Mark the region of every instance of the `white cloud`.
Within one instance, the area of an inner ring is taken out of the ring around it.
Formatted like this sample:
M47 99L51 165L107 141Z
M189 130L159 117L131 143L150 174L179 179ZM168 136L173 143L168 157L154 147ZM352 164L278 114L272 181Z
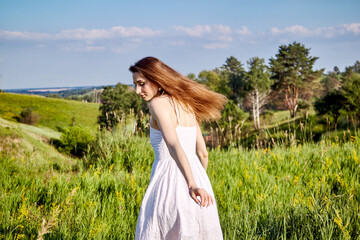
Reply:
M106 46L94 45L80 44L82 43L78 44L68 44L64 46L63 45L60 49L64 51L68 51L73 52L71 51L78 52L97 52L104 51L108 48L104 47Z
M173 29L178 32L193 37L202 37L206 35L220 34L223 35L229 35L233 32L232 31L230 27L225 25L196 25L196 26L189 28L181 26L173 26Z
M128 27L117 26L111 29L111 33L112 32L115 34L117 34L122 37L152 37L161 34L161 31L157 30L153 30L149 28Z
M274 27L270 29L271 34L274 35L281 34L282 31L279 29L275 27Z
M275 36L284 35L288 35L304 37L313 37L334 38L343 35L356 35L360 33L360 23L349 23L351 24L346 24L334 26L311 29L308 29L303 26L299 25L297 25L289 26L283 29L281 29L274 27L270 29L270 31L271 35Z
M49 39L51 38L51 34L43 33L24 32L10 31L0 31L0 38L6 39L9 40L19 39L22 40L38 40Z
M355 34L359 34L360 32L360 23L353 23L349 24L345 24L343 25L345 29L349 32L351 32Z
M238 34L241 36L246 36L251 35L251 33L246 26L242 26L241 29L237 29L236 32Z
M287 27L283 30L281 30L275 27L276 28L271 28L270 31L272 35L287 34L295 35L300 36L309 36L314 32L312 32L304 27L300 25L294 25L292 26Z
M181 38L180 43L182 43L178 45L199 46L205 49L221 49L230 47L228 43L235 41L233 39L234 32L229 26L223 25L198 25L191 27L177 26L173 26L173 28L177 34L176 36L177 40L180 36ZM172 42L172 45L175 45L174 42ZM179 44L179 39L175 43L178 42Z
M118 38L141 37L152 37L161 34L161 30L153 30L149 28L129 27L115 26L110 29L92 29L88 30L83 28L75 29L63 30L56 34L29 32L5 31L0 31L0 38L12 40L14 39L23 40L92 40L111 39Z
M300 40L306 38L334 39L339 38L358 37L360 33L360 23L350 23L335 26L331 26L311 29L301 25L296 25L288 26L283 28L275 27L263 32L250 32L247 26L241 26L232 29L230 26L218 24L212 25L197 25L190 27L180 26L173 26L169 29L161 30L148 28L116 26L106 29L87 29L83 28L63 30L54 34L47 33L11 31L0 31L0 40L4 43L14 41L33 41L36 48L55 48L68 51L79 51L90 52L107 51L117 53L123 53L131 51L142 46L148 46L191 47L198 47L206 49L220 49L229 48L231 43L240 41L246 44L256 44L260 43L265 39L272 39L278 42L285 42L295 38Z

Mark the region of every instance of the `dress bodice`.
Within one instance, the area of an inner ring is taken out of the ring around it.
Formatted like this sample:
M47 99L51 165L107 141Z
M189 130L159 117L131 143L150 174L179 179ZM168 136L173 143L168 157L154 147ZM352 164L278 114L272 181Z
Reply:
M190 127L178 126L176 129L176 133L177 133L180 144L184 151L187 156L192 156L196 155L196 127ZM150 128L150 141L152 146L154 150L155 157L155 161L157 161L163 159L172 159L171 157L165 141L161 132L161 131L155 129L151 127Z

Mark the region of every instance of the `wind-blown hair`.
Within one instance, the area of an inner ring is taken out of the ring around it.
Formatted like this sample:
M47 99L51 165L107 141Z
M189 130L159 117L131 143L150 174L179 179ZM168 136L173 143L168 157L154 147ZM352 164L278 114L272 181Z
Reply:
M146 57L133 64L129 69L132 73L137 72L147 79L155 83L164 90L163 91L178 102L185 108L195 113L196 117L199 122L220 119L222 109L227 100L226 97L218 93L212 91L203 85L192 80L182 75L155 57Z

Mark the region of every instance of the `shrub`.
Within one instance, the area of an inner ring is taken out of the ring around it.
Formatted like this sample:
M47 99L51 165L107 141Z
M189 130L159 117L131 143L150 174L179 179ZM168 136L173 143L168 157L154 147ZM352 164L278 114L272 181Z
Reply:
M35 113L32 109L31 107L27 107L21 111L19 120L22 124L23 123L31 125L36 125L40 119L40 118L39 114Z
M76 157L81 157L85 156L88 152L89 146L95 139L95 137L91 134L89 130L81 126L70 126L70 127L62 129L62 135L60 139L61 140L53 140L54 145L58 148L59 151L68 154L70 154Z

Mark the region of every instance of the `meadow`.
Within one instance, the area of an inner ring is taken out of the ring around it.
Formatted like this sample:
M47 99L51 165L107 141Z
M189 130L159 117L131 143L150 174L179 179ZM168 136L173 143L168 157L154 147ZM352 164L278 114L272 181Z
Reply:
M151 167L154 155L148 138L133 135L132 128L115 129L114 133L106 131L97 133L96 119L98 112L98 105L94 104L13 94L0 94L0 239L134 239L136 221L142 198L149 182ZM360 239L360 131L339 132L340 135L347 134L346 139L322 136L318 142L297 141L289 134L300 129L299 124L285 122L284 129L274 125L275 131L271 136L279 135L274 144L263 145L262 148L244 148L239 145L233 145L227 148L214 148L209 151L210 158L207 172L212 183L218 208L224 239ZM61 135L57 128L69 126L74 115L77 123L91 129L96 141L90 145L90 150L83 158L76 158L60 153L52 144L52 139L59 139ZM37 126L32 126L15 122L14 118L22 109L29 106L33 107L42 116ZM296 135L305 134L302 139L306 138L307 131L301 131ZM281 112L276 118L287 119ZM289 136L283 135L287 128Z
M75 159L58 153L48 142L49 137L57 137L56 132L47 129L1 120L0 125L1 166L0 171L0 239L133 239L139 207L150 177L151 165L154 156L148 139L121 133L99 133L93 152L82 159ZM355 135L352 142L340 143L322 141L318 144L310 143L288 147L277 146L271 149L246 150L239 148L231 148L227 150L215 149L210 151L208 174L215 192L224 239L360 239L360 135Z

